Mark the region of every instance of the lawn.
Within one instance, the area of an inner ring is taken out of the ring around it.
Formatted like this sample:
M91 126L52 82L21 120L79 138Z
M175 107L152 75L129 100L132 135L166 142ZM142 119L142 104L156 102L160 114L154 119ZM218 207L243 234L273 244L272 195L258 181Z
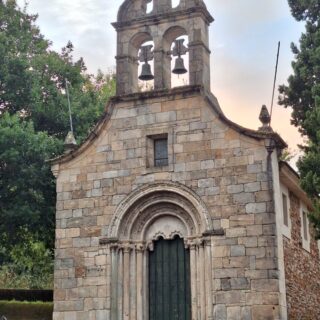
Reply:
M0 301L0 317L3 315L7 317L8 320L51 320L53 311L53 303L35 302L29 302L7 301Z

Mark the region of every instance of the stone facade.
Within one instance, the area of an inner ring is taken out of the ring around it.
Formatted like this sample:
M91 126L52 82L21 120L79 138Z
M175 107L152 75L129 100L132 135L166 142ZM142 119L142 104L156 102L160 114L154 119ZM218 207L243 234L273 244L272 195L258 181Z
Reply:
M173 182L178 189L187 188L190 195L183 195L178 201L180 205L194 194L203 207L195 206L198 211L200 228L193 234L186 234L191 240L197 238L199 242L197 251L204 243L209 243L210 274L208 294L212 295L211 305L197 303L197 308L208 315L198 319L210 319L214 315L219 319L234 319L235 315L245 319L280 319L277 261L276 222L273 206L272 183L270 185L269 158L264 139L243 134L221 120L213 104L208 103L203 92L198 88L191 87L164 92L153 98L147 93L111 101L110 114L97 128L100 132L73 154L69 155L53 168L57 175L57 188L58 196L57 209L55 293L55 319L79 319L83 316L99 319L111 319L111 255L112 239L120 235L113 231L113 226L120 218L120 211L124 216L127 211L122 208L137 190L136 202L142 201L145 193L140 188L160 185L157 192L164 193ZM165 168L147 167L147 140L149 136L168 133L169 147L169 165ZM270 318L260 318L267 313ZM177 197L182 192L174 191ZM206 291L198 291L205 296ZM111 240L102 241L109 236Z
M77 149L53 161L52 169L57 179L56 246L55 268L54 320L144 320L148 320L148 256L158 238L171 239L178 235L184 240L186 250L190 250L191 310L193 320L232 320L287 319L287 297L290 306L296 293L289 288L290 267L286 261L290 247L281 233L281 220L280 177L278 156L286 143L265 124L260 131L249 130L236 125L224 116L215 97L208 90L207 77L209 73L208 26L212 19L202 1L185 0L172 12L169 0L154 1L154 12L149 16L144 14L145 1L124 1L120 9L116 28L118 32L117 85L118 95L110 100L105 115L84 143ZM180 36L183 28L191 40L190 57L190 86L171 89L167 78L170 73L166 68L167 50L175 37ZM155 91L136 93L136 57L139 46L151 36L158 39L155 43ZM160 167L154 165L153 139L165 136L168 144L168 165ZM136 19L128 21L128 11ZM167 41L166 47L160 47Z

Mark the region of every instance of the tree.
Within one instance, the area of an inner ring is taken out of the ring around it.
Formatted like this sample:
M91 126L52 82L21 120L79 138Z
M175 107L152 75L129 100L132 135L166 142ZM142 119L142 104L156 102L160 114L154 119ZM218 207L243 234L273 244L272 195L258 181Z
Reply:
M55 191L55 181L47 161L63 152L63 142L70 128L66 89L67 81L70 93L76 139L80 142L84 140L105 109L107 101L115 92L115 80L113 74L105 75L100 71L96 77L87 74L83 58L75 61L72 56L74 48L70 41L59 53L52 50L51 43L41 33L36 24L37 15L29 15L25 9L19 9L15 0L0 1L0 222L0 263L15 263L19 254L23 255L23 250L18 246L26 240L39 244L35 247L31 245L27 248L31 252L34 248L41 248L43 243L45 249L53 253L56 192ZM36 269L29 268L31 274Z
M288 86L284 85L280 86L280 102L283 106L292 108L292 124L298 128L302 135L307 137L308 141L307 145L301 147L305 154L298 160L298 166L301 176L301 185L308 194L314 201L314 211L310 216L316 228L319 238L320 236L320 207L319 203L320 187L320 12L320 4L318 0L288 0L292 14L297 21L305 21L306 25L306 31L301 35L299 47L292 43L292 50L295 55L295 59L292 64L293 69L293 73L288 80Z
M46 40L35 23L38 15L31 15L26 13L26 9L22 12L17 6L15 0L9 0L5 3L0 1L0 112L8 112L13 115L18 112L24 116L26 120L32 120L36 131L45 131L63 140L69 129L69 118L67 100L65 95L66 81L68 81L73 104L73 115L75 124L75 135L81 139L85 138L89 130L103 112L107 100L101 101L101 90L108 88L109 96L114 94L113 77L105 78L104 87L97 87L96 83L101 81L101 74L96 78L85 73L86 69L83 59L74 62L72 54L74 49L71 41L58 53L52 50L50 41ZM108 98L105 94L104 98Z
M49 163L45 161L57 155L62 151L62 142L56 138L48 136L45 132L35 132L32 122L21 119L16 115L12 115L5 113L0 119L0 228L1 246L9 251L15 245L21 242L25 236L25 231L28 230L36 235L39 240L44 242L48 248L53 248L54 211L55 205L55 186Z
M28 229L23 231L22 241L14 245L11 249L8 255L10 257L10 261L0 267L0 288L41 289L45 288L49 289L53 287L53 262L51 250L47 248L44 242L39 240L36 234L31 233Z

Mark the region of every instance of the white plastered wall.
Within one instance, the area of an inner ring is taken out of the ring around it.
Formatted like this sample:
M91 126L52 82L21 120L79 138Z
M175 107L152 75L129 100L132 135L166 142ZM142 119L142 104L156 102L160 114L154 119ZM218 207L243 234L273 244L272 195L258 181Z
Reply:
M272 176L274 197L274 202L276 218L277 244L278 254L277 252L278 257L279 279L280 300L279 302L280 306L281 314L280 316L282 320L288 320L287 313L286 288L285 281L285 270L284 259L283 236L283 222L282 195L280 183L279 169L279 165L277 153L277 150L274 150L271 155Z

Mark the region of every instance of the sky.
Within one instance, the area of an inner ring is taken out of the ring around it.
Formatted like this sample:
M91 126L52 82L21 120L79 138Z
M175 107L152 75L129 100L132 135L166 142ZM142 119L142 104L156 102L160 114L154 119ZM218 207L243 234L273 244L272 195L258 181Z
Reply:
M211 68L211 91L217 98L224 113L233 121L243 126L256 130L260 125L258 118L261 107L264 103L270 108L278 42L281 41L281 47L277 85L286 83L288 76L292 73L291 64L293 57L290 48L290 42L298 43L300 36L304 29L303 24L297 22L291 15L287 0L204 0L210 12L215 19L210 28ZM59 51L70 40L75 47L74 58L83 57L90 73L96 73L97 69L107 72L115 68L116 42L116 33L110 23L116 21L117 11L123 0L52 0L48 1L38 0L28 0L28 13L39 13L38 24L45 37L53 42L53 48ZM272 124L273 129L280 134L292 150L297 150L297 144L302 142L300 135L295 127L290 124L290 115L291 111L277 105L278 92L276 92ZM18 0L18 4L23 7L25 0Z

